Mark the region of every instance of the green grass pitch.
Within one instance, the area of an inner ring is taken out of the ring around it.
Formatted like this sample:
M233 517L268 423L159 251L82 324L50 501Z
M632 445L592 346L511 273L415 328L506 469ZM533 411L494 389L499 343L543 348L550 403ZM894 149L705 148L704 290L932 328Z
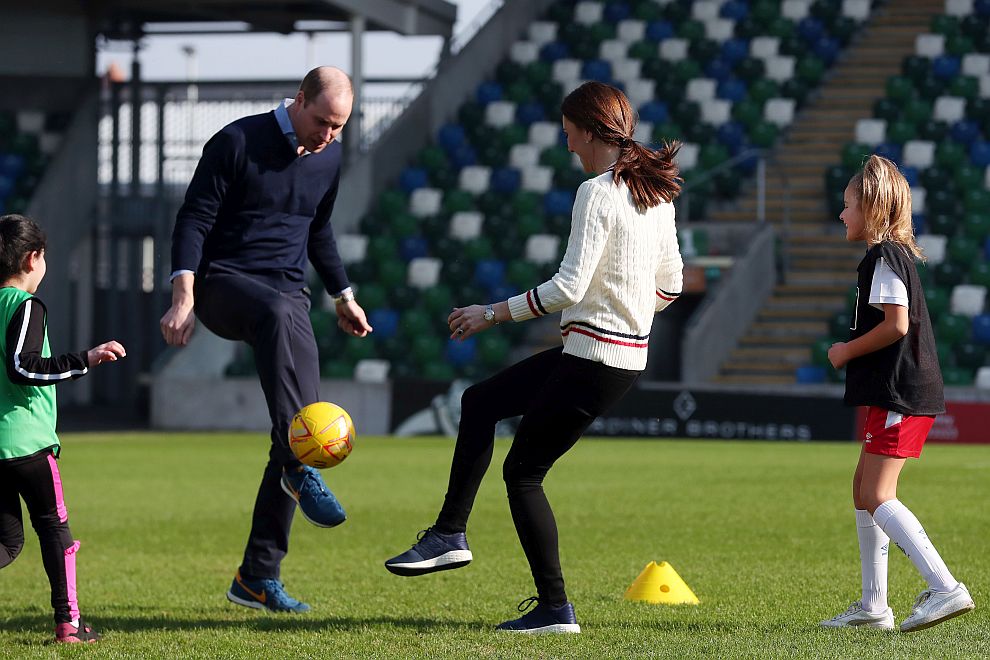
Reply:
M509 442L500 440L467 532L476 561L462 570L404 579L385 572L381 562L413 544L417 532L431 523L443 498L453 442L446 439L359 438L348 462L323 474L349 512L349 521L334 530L317 529L297 516L282 577L290 593L312 604L313 612L300 616L276 616L235 606L224 597L242 552L268 441L264 434L65 434L61 466L73 533L83 542L78 558L80 600L84 614L106 635L103 642L83 649L46 645L52 631L48 589L33 530L28 530L25 550L14 564L0 572L0 658L178 658L545 658L990 657L990 446L927 446L922 460L908 462L898 497L916 512L957 578L967 583L978 605L974 612L931 629L906 635L866 630L821 630L816 623L841 611L859 595L859 562L849 483L859 450L854 443L744 443L584 439L556 465L545 485L559 522L563 569L583 631L582 635L533 637L492 632L493 625L516 616L515 604L535 592L509 516L499 469ZM623 601L624 591L649 561L669 561L702 601L699 606L667 606ZM899 622L924 584L904 555L891 549L890 601Z

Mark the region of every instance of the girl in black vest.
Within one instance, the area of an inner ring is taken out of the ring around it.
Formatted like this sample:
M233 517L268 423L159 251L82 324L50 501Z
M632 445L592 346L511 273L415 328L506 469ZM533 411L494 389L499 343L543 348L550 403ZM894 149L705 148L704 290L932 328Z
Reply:
M820 624L826 627L863 626L893 630L894 616L887 603L887 562L890 539L908 556L929 586L917 597L911 614L899 625L902 632L923 629L972 610L975 605L966 587L954 578L913 513L896 498L897 479L907 457L918 458L936 415L944 412L943 387L932 327L914 260L923 257L914 239L909 185L892 161L873 155L867 161L863 170L851 179L844 193L844 209L839 218L845 223L847 241L866 241L868 252L858 267L857 300L849 341L833 344L827 355L835 369L847 367L845 404L868 407L863 447L853 480L853 493L862 567L862 597L844 612Z

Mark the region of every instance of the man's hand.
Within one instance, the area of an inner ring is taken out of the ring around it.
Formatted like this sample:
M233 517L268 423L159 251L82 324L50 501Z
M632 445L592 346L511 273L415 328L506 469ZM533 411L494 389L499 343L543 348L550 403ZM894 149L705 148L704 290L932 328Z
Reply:
M338 317L338 326L346 333L352 336L364 337L374 329L368 324L365 312L354 300L345 302L342 302L335 305L336 312Z
M846 354L846 348L847 344L844 342L838 342L833 344L829 349L827 355L830 362L835 369L841 369L848 363L849 359Z
M168 345L177 346L186 346L191 336L195 325L193 287L194 274L184 273L175 277L172 283L173 287L172 305L162 318L160 324L163 336Z

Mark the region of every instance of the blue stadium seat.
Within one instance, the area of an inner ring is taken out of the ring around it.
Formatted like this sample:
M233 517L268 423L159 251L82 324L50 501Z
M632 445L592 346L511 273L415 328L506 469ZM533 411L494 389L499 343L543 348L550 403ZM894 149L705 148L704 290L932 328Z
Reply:
M628 4L620 2L610 2L603 8L602 18L609 23L615 24L630 17L631 13L631 9Z
M825 29L820 20L813 17L809 16L799 21L797 28L798 34L807 44L815 44L821 37L826 35Z
M612 79L612 71L611 64L605 60L597 59L585 61L580 72L583 79L597 81L606 83L610 83Z
M804 365L796 369L796 379L799 384L810 384L825 383L827 374L826 368L822 366L810 365Z
M429 255L429 243L424 237L418 236L409 236L401 241L399 248L399 252L402 259L408 262L416 258L425 257Z
M464 366L474 362L477 350L475 337L470 337L463 340L448 340L445 352L447 362L456 366Z
M653 100L646 103L639 108L640 121L647 121L657 125L667 122L669 118L669 114L668 109L665 103L657 100Z
M468 144L463 144L458 147L450 154L452 163L459 169L468 166L473 165L477 163L477 155L473 147Z
M545 43L540 49L539 56L542 61L551 63L561 59L567 59L570 54L567 45L559 41Z
M733 77L734 75L734 64L726 60L721 55L712 59L704 68L704 72L707 77L714 79L720 83Z
M443 125L438 133L438 143L449 155L459 147L465 144L467 140L464 129L460 124L452 123Z
M25 164L25 160L23 156L19 154L10 153L0 154L0 175L4 175L16 179L23 171Z
M547 216L562 215L570 215L574 200L574 192L570 191L557 189L547 192L544 196L544 211Z
M816 41L813 48L814 54L823 61L826 67L830 66L834 63L841 51L841 44L836 40L827 36L823 36Z
M948 55L942 55L934 59L932 63L932 73L934 77L943 80L950 80L959 74L961 67L960 58Z
M920 174L918 168L914 166L903 165L899 165L899 169L907 181L909 185L913 187L918 185L920 180Z
M897 163L901 161L903 149L901 145L895 142L888 142L879 143L874 149L874 153Z
M984 345L990 345L990 314L982 314L974 317L972 324L972 335L974 341Z
M972 143L970 149L970 159L972 164L978 167L983 168L990 166L990 142L983 140L977 140Z
M416 167L406 167L400 175L399 185L404 192L408 194L419 188L427 187L429 183L428 175L425 169Z
M500 285L504 282L506 270L505 262L495 259L485 259L479 261L475 267L474 282L480 286L490 289Z
M503 167L495 170L492 174L490 184L491 189L499 193L510 195L514 193L519 189L521 182L521 174L518 169L510 167Z
M727 40L722 44L720 54L721 59L728 64L733 65L748 56L749 52L749 44L748 40L740 38L733 38Z
M665 20L656 20L650 22L647 26L645 34L647 38L655 42L659 42L674 37L676 33L673 25L669 22Z
M527 126L533 123L545 120L545 111L544 106L539 102L534 100L522 103L517 106L515 118L518 123Z
M967 144L976 141L980 136L980 127L977 122L970 120L960 120L951 125L950 131L950 135L952 139L963 144Z
M718 84L716 93L719 98L737 103L746 99L748 94L747 84L735 77L730 77L723 80Z
M370 311L368 315L368 321L374 329L373 337L377 340L389 339L397 334L398 330L400 316L398 312L390 308L379 308Z
M721 17L733 20L738 22L748 17L749 13L749 7L747 3L740 0L730 0L721 6L720 13Z
M487 105L491 102L501 100L503 96L503 90L501 85L495 81L485 81L480 84L476 93L476 99L479 104L483 105Z

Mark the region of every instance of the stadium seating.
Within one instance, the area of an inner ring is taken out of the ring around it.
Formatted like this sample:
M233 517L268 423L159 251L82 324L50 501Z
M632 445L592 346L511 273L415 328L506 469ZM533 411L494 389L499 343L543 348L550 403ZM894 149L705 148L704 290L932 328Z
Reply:
M0 213L21 213L25 212L49 158L58 146L61 131L65 128L65 117L61 115L47 117L44 113L28 110L13 112L0 110Z
M624 90L641 116L636 139L649 145L673 138L684 142L678 158L683 178L692 187L691 218L703 218L710 201L735 198L742 180L753 172L755 160L747 160L705 181L704 174L752 147L772 148L870 10L867 0L633 1L559 0L521 35L487 79L380 197L353 235L340 237L351 279L359 285L358 297L370 315L395 332L378 333L361 350L340 339L324 339L320 348L324 373L345 374L364 358L390 360L389 375L476 376L504 364L511 344L525 328L511 325L463 344L450 342L444 318L452 305L504 299L542 281L554 272L566 243L575 188L587 177L567 148L560 126L559 105L566 93L588 79L607 82ZM705 232L692 232L690 252L703 255L707 251ZM717 267L705 276L714 283L722 273ZM332 313L315 306L314 317Z
M842 190L866 153L878 153L896 161L911 185L915 229L928 263L919 269L926 291L926 298L935 329L946 384L972 386L979 371L986 387L990 322L986 301L990 278L990 4L946 0L944 13L933 17L929 33L916 36L915 53L903 60L901 74L887 80L885 94L874 104L874 116L858 121L853 141L843 146L843 165L826 173L826 189L836 215L840 210ZM832 337L845 337L833 328Z

